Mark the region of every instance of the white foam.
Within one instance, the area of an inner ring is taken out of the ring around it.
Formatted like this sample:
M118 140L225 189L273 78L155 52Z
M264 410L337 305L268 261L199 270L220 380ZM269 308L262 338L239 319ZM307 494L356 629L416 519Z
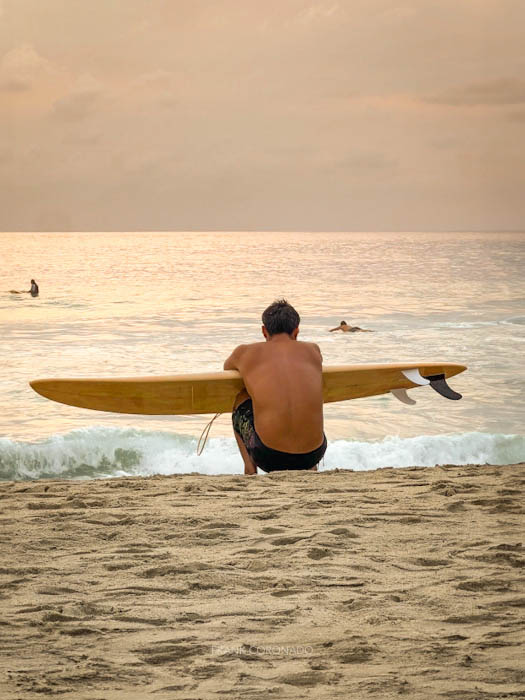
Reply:
M515 464L525 460L525 436L479 433L473 433L431 436L421 436L409 438L388 437L378 442L365 442L338 440L329 445L325 458L325 468L330 469L338 467L357 470L366 470L387 467L423 466L428 467L447 464L457 465L472 464Z
M51 437L46 440L33 443L13 441L7 438L0 438L0 480L21 480L47 478L94 478L133 475L173 474L197 472L205 474L237 474L242 472L242 462L234 438L210 438L202 457L196 455L197 439L174 433L100 427L90 427ZM380 441L368 442L352 440L330 441L321 470L337 468L359 470L367 470L384 467L433 466L444 464L513 464L525 461L525 436L479 433L410 437L388 437Z

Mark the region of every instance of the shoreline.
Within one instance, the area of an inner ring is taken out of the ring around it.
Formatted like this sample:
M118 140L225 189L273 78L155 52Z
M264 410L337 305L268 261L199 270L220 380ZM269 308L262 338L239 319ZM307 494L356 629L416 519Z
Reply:
M2 697L23 700L53 693L65 698L119 700L144 697L196 699L219 694L232 698L311 698L382 697L482 699L525 694L523 662L525 647L525 464L499 466L392 467L366 471L278 472L261 479L242 476L192 474L74 481L54 480L0 482L1 513L0 616Z

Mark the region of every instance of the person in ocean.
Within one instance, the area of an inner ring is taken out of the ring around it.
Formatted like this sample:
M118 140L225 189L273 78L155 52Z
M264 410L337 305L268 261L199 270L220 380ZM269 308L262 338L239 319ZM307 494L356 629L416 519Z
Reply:
M9 291L13 294L20 294L27 293L31 294L32 297L37 297L39 294L39 289L38 285L34 279L31 279L31 286L30 290L16 291L18 290L11 290Z
M368 329L363 329L359 327L355 326L350 326L343 320L340 325L330 330L329 332L332 332L340 330L343 332L374 332Z
M262 331L265 341L238 346L224 363L224 370L238 369L246 386L235 399L232 415L233 430L244 462L244 473L248 475L257 474L258 467L265 472L285 470L316 470L326 450L327 442L323 429L322 357L319 347L314 343L298 341L300 317L296 310L282 298L270 305L262 314Z

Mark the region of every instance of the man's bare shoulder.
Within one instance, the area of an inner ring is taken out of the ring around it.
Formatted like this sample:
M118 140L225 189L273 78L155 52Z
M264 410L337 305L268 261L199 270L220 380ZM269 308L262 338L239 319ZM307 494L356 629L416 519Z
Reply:
M252 343L242 344L236 347L233 352L236 353L241 354L250 350L251 349L255 349L259 347L265 346L267 344L264 342L256 342Z
M308 347L313 349L320 350L319 345L313 342L305 341L296 341L299 343L304 346L308 346Z
M266 347L266 342L255 342L241 345L236 348L233 352L238 356L250 354L259 352L262 349Z
M249 344L244 344L236 347L224 364L224 370L235 369L240 371L240 364L245 362L247 358L254 355L254 351L257 352L256 347L265 345L263 343L253 343Z
M239 363L241 359L244 354L245 345L240 345L235 348L227 359L224 363L223 368L225 370L239 370Z
M316 343L304 341L296 341L299 342L304 346L307 347L308 351L316 356L320 356L322 360L322 354L320 348Z

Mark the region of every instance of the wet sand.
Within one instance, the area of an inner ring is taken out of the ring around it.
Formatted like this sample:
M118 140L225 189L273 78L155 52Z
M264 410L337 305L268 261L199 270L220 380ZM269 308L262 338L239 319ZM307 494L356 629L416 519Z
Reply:
M283 473L261 477L192 475L70 482L58 481L0 483L0 697L5 700L53 696L91 700L234 698L392 698L477 700L525 696L525 473L523 465L499 467L483 466L389 469L366 472Z

